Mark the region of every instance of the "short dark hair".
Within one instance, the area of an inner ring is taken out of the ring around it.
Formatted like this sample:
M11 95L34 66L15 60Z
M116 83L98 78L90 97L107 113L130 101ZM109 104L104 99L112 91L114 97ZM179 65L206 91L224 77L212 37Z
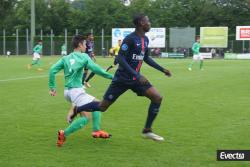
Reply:
M41 40L41 38L39 41L38 39L38 43L43 41Z
M91 36L89 35L94 35L90 32L89 31L86 35L86 37Z
M147 16L144 14L136 14L133 18L133 24L136 26L138 26L140 22L140 20L141 22L143 18Z
M72 44L74 49L78 47L80 42L81 44L86 38L83 36L78 34L74 36L72 40Z

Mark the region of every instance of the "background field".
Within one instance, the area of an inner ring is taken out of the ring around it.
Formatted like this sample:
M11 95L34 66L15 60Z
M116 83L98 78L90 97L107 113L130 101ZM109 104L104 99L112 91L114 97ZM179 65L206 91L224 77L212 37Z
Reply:
M184 167L223 166L249 166L249 162L216 162L216 149L250 149L250 135L249 131L250 125L250 61L239 61L211 60L205 61L205 71L199 71L197 63L192 72L187 71L187 66L190 60L162 59L156 59L159 63L172 71L173 77L169 78L144 64L142 71L160 92L164 98L160 113L154 125L155 132L164 136L166 141L162 143L142 139L140 135L145 119L149 102L144 98L137 97L130 91L123 95L107 112L103 114L103 128L113 134L113 138L106 140L91 138L91 123L84 129L70 136L63 147L58 149L55 145L58 129L66 127L65 118L69 104L63 99L63 85L62 74L57 75L58 96L50 97L48 93L48 69L59 57L44 57L42 66L45 70L40 72L35 69L27 70L25 65L31 62L31 57L14 57L10 58L0 57L0 166L5 167L65 167L75 166L90 167L118 167L171 167L180 166ZM97 76L91 81L92 87L86 91L101 99L110 81ZM114 60L98 58L97 62L105 68Z

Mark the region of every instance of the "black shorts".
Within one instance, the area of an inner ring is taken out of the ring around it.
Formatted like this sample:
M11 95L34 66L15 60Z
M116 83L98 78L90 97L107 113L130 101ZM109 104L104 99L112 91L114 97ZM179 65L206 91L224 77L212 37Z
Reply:
M153 86L148 82L148 83L144 85L137 81L131 81L127 83L125 82L116 81L112 81L112 82L108 88L103 98L105 98L103 99L109 101L113 102L116 101L117 98L129 89L130 89L134 92L139 96L143 96L145 95L145 91L151 87Z

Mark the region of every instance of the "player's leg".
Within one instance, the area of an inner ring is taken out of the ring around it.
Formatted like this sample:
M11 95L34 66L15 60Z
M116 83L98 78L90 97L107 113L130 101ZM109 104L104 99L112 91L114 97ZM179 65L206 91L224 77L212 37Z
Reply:
M188 67L188 70L191 71L192 71L192 67L195 62L196 60L197 62L197 55L193 55L193 58L191 62Z
M152 139L158 141L163 141L164 139L164 138L152 132L152 125L157 116L158 115L162 100L162 97L158 91L152 86L146 90L144 95L151 100L150 107L149 105L147 118L143 131L143 136L146 138Z
M63 130L59 130L58 133L58 137L57 146L59 146L59 147L63 145L66 139L69 135L82 128L86 125L87 125L89 118L86 116L82 116L76 119L70 124L69 125L68 127Z
M109 138L111 135L103 130L102 131L100 124L101 126L101 112L99 111L95 111L91 113L92 119L92 125L93 129L92 136L96 138ZM64 136L67 136L72 133L79 129L85 127L83 126L87 125L88 121L85 124L85 119L82 119L83 122L80 121L76 122L72 120L71 120L67 122L73 124L66 129L68 130L64 130L66 135ZM86 117L87 119L88 120L90 119L90 113L86 112L81 112L80 114L82 118ZM68 115L72 113L75 106L76 105L72 105L68 113ZM70 133L67 134L67 132L68 132ZM96 99L95 101L97 101Z
M109 138L111 135L105 131L101 129L101 112L99 111L93 111L95 112L91 112L92 118L92 130L93 128L92 136L95 138ZM96 99L95 100L96 102L100 102Z
M111 104L122 94L128 89L128 88L124 86L120 83L112 82L106 92L104 96L104 99L100 102L93 101L93 102L81 106L77 106L74 111L74 112L71 116L71 118L75 117L77 113L84 111L92 112L95 111L102 111L102 112L106 111Z
M86 68L85 67L84 72L82 78L82 84L84 84L86 77L88 73L88 69Z
M75 121L68 120L69 123L70 121L70 125L66 128L64 130L60 130L59 129L58 136L57 146L62 146L64 142L66 139L66 137L78 130L82 128L87 124L89 119L88 117L88 113L84 113L83 111L82 115L83 116L79 118L74 120ZM80 105L87 103L94 100L94 97L86 94L83 90L82 88L72 88L74 89L66 90L64 91L64 95L65 99L71 103L72 103L77 106Z
M40 56L37 60L38 69L36 70L40 71L44 70L41 68L41 61Z
M199 64L200 70L203 70L203 58L200 54L199 56Z
M89 80L93 78L95 75L95 73L91 72L89 76L86 78L87 74L85 77L84 84L87 88L90 88L92 86L88 83L89 81ZM96 61L95 57L92 57L92 60L95 61Z
M118 64L118 61L116 60L116 56L113 63L113 65L111 65L105 70L108 71L114 67L114 66Z
M110 136L112 135L107 132L101 129L101 112L99 111L95 111L91 113L92 115L92 124L93 128L92 137L97 138L107 138L112 137Z
M90 79L92 79L95 75L94 71L93 73L92 71L89 76L85 79L85 83L88 83Z
M33 53L33 56L31 64L28 64L27 67L29 69L31 69L32 66L36 64L37 64L37 59L35 53Z
M107 72L115 66L111 65L106 69Z
M148 109L148 113L146 121L144 128L142 132L143 133L143 137L159 141L163 141L164 139L164 138L152 132L152 125L155 119L158 114L162 99L162 98L158 91L149 83L143 85L137 82L137 83L132 86L131 85L131 90L133 90L139 96L144 96L150 99L151 102L149 107Z
M33 59L31 65L31 66L35 65L39 63L40 55L39 54L35 52L34 54L33 52Z
M38 59L34 60L32 60L31 66L38 64Z
M69 125L64 131L65 137L69 136L69 135L78 130L82 128L86 125L87 125L87 124L89 120L89 113L83 113L85 112L81 113L81 117L80 117L76 119L70 124Z

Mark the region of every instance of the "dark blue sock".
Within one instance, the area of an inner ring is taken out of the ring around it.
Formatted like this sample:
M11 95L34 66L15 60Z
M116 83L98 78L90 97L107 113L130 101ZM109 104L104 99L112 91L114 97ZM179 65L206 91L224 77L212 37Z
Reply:
M89 76L86 78L85 82L89 82L90 79L94 77L95 73L91 72Z
M90 102L90 103L80 106L76 108L76 112L79 113L83 111L91 112L96 111L101 111L100 107L99 106L100 102Z
M85 70L82 77L82 84L84 84L85 78L86 80L87 73Z
M145 126L145 129L151 129L152 124L157 115L159 111L160 106L161 104L151 102L151 103L148 110L148 114Z

